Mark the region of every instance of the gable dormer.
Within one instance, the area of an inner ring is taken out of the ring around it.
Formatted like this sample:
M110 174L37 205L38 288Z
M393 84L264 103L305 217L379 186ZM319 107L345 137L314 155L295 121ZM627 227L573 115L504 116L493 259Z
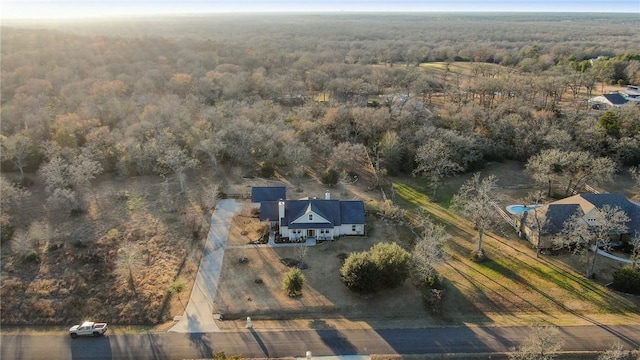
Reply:
M323 215L321 211L315 206L310 201L309 203L300 214L298 214L296 218L291 221L290 220L290 224L300 224L304 223L323 224L330 224L331 222L327 217Z

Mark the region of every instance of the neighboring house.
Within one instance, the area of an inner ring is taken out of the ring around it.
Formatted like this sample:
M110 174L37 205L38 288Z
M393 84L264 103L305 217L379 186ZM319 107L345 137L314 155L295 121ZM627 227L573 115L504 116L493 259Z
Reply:
M543 206L536 209L523 212L519 215L518 224L521 234L535 245L538 241L537 223L542 224L542 240L540 244L542 248L553 247L552 238L563 230L565 222L577 213L590 225L597 225L601 217L599 211L606 205L613 207L618 207L628 215L631 220L626 224L628 229L627 233L618 235L633 234L640 229L640 205L630 201L622 194L578 194ZM535 220L538 215L538 221Z
M633 102L637 104L640 104L640 86L633 85L629 85L622 95L624 98L630 102Z
M592 98L588 100L588 105L595 109L609 109L623 106L627 104L628 100L623 96L618 93L612 93L608 94L605 94Z
M337 237L351 235L365 235L365 210L363 201L347 201L331 199L328 191L323 199L311 198L296 200L287 200L285 196L277 200L270 199L260 202L260 220L269 222L280 236L295 241L307 238L314 238L318 240L332 240ZM252 190L252 194L256 191L257 193L268 192L264 190Z

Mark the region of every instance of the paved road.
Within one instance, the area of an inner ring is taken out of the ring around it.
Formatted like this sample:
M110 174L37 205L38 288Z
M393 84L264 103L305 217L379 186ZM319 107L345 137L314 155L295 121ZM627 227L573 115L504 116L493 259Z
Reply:
M430 354L453 353L463 354L504 352L517 345L526 337L529 331L528 327L458 327L456 328L331 330L272 331L246 330L235 332L220 332L196 334L172 333L163 333L139 335L115 335L98 338L81 338L73 340L63 333L57 336L0 335L0 358L4 360L74 359L187 359L210 358L214 352L223 351L227 354L254 358L277 357L303 357L306 351L312 351L313 356L389 354ZM603 351L618 341L627 349L640 348L640 326L593 326L559 327L560 333L565 342L564 351Z

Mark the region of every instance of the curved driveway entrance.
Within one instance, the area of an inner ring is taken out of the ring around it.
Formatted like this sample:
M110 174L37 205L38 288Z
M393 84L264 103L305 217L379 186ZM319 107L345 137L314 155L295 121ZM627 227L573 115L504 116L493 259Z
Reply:
M183 333L199 333L220 331L213 318L213 304L216 294L222 266L227 239L232 219L241 208L241 204L232 199L226 199L220 201L217 205L211 219L211 224L203 255L192 292L184 313L180 319L169 331Z

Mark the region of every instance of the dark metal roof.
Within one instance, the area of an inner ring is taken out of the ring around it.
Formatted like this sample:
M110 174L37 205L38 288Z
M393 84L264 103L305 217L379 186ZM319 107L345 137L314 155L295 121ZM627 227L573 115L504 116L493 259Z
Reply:
M363 201L340 201L341 215L341 220L342 224L365 224L365 209Z
M350 201L315 199L307 199L305 200L287 200L285 203L285 211L283 224L292 228L329 228L346 224L365 224L365 210L363 201ZM279 221L279 216L278 201L266 201L261 203L260 212L260 221ZM305 215L310 206L312 211L325 219L329 222L316 223L310 222L303 222L296 224L289 224L293 221Z
M286 187L282 186L275 187L252 187L251 194L251 201L255 203L259 203L267 201L275 201L283 199L286 199Z
M611 93L613 94L603 94L602 96L608 100L611 104L616 105L624 105L627 101L622 95L615 93Z
M311 205L311 211L326 219L333 226L337 226L341 225L340 208L339 200L308 199L309 200L290 200L285 203L285 211L284 224L288 224L304 215L309 207ZM302 222L310 227L312 227L318 223L308 223Z
M276 222L279 221L278 201L265 201L260 203L260 221L272 221Z

